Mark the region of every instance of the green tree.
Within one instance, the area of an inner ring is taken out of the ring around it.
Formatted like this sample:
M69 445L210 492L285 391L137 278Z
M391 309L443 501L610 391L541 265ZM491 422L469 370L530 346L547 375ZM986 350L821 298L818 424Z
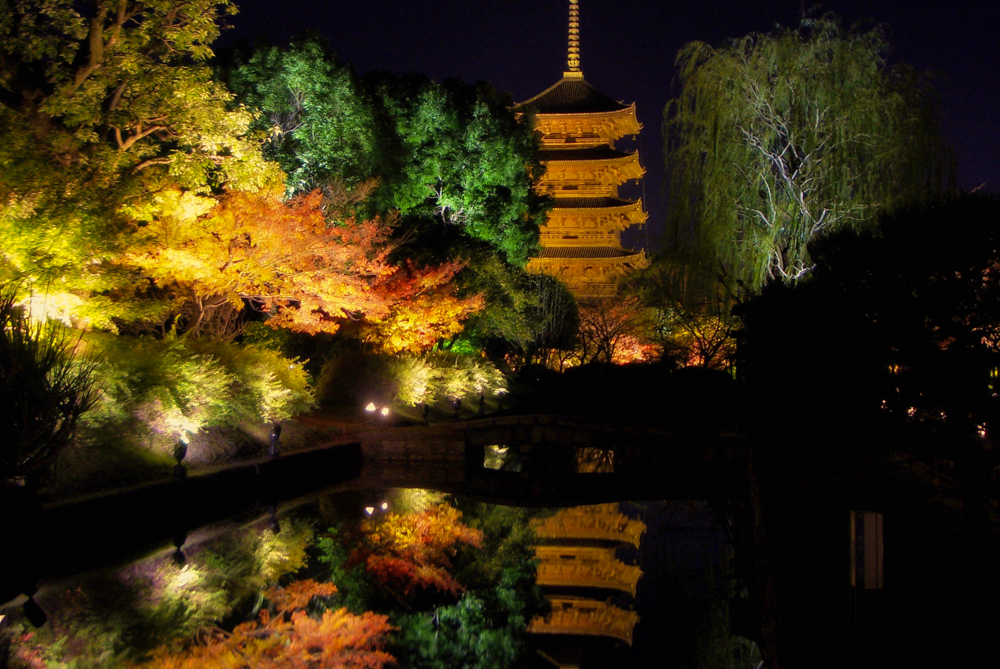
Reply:
M249 55L235 55L224 76L241 101L264 112L256 127L269 133L267 154L280 162L289 175L293 193L318 187L367 195L375 178L379 182L368 203L378 213L397 209L403 217L411 257L425 252L425 246L456 251L444 229L455 226L468 238L487 242L511 263L520 266L538 249L538 227L544 220L544 201L530 189L540 165L534 158L536 144L531 119L513 114L510 100L485 83L467 85L453 80L440 84L420 75L398 77L382 72L357 80L351 69L316 39L308 36L283 49L265 44Z
M246 135L253 115L242 107L232 107L232 97L213 77L205 62L213 55L209 45L217 37L222 15L235 11L227 0L75 1L1 0L0 5L0 241L6 273L33 279L32 290L58 290L83 295L128 286L136 277L113 267L115 256L127 236L128 209L142 205L145 196L169 183L188 189L204 190L218 186L252 189L282 177L274 165L263 160L258 144ZM106 321L111 304L107 301L90 311Z
M538 249L538 227L544 220L544 200L534 193L531 186L540 168L535 156L537 145L531 119L513 115L510 100L485 83L466 85L454 80L439 84L421 76L400 78L381 75L369 80L383 110L393 124L400 142L399 173L387 181L391 189L391 204L405 214L418 216L425 221L433 219L444 225L458 225L472 238L487 241L503 253L508 261L522 266Z
M878 213L942 187L951 180L952 160L935 127L935 99L926 78L901 65L889 65L887 40L880 27L867 32L843 29L835 16L828 14L818 18L804 18L798 28L746 36L717 49L700 42L688 44L678 54L681 93L664 109L665 151L671 191L670 223L681 240L691 235L720 263L726 278L752 292L775 280L793 281L808 274L815 265L807 247L811 241L840 228L862 229L875 223Z
M429 612L406 615L398 619L399 633L393 651L402 667L417 669L450 669L458 666L468 669L513 667L525 652L525 630L532 617L546 613L547 604L535 582L537 565L533 547L535 537L529 523L530 516L527 510L468 502L464 505L470 526L483 532L482 549L464 548L457 557L455 575L469 590L456 604L437 607Z
M377 132L374 106L350 68L317 39L307 37L295 41L285 49L264 43L248 54L237 51L231 54L223 75L230 87L246 105L264 112L254 121L254 128L267 133L266 155L280 164L288 176L288 188L291 193L302 193L340 183L351 189L379 173L378 160L382 133Z

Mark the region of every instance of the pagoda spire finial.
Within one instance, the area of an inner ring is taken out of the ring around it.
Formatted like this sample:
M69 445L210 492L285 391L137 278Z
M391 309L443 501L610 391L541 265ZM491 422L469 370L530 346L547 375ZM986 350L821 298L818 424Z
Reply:
M570 72L580 72L580 59L579 4L578 0L569 0L569 17L568 50L568 67Z

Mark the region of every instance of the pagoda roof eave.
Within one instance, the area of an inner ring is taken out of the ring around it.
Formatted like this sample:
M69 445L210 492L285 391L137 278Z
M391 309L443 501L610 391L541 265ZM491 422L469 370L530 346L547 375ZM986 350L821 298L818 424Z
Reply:
M543 163L605 163L620 162L625 163L638 162L638 152L614 152L618 155L610 155L606 157L573 157L568 154L575 153L583 153L589 150L568 151L564 150L555 150L547 151L543 150L537 154L538 160ZM554 154L558 152L562 155L547 158L546 154Z
M633 116L635 112L635 102L616 110L608 111L591 111L569 112L545 112L535 111L535 118L542 117L549 118L562 116L571 117L604 117L627 116Z
M642 204L641 199L633 201L623 205L609 206L579 207L560 207L557 199L553 207L553 211L570 212L603 212L607 213L618 212L628 212L642 210Z
M634 103L627 105L601 93L581 76L565 76L543 91L525 101L514 105L515 110L530 108L534 110L536 115L549 114L591 114L620 112L635 107Z
M549 262L584 261L602 264L614 264L643 263L647 262L644 250L633 251L616 247L606 247L610 250L618 250L624 252L617 255L585 255L582 251L601 247L573 246L565 247L544 247L539 255L529 261ZM571 250L582 252L571 254L559 254L560 250L567 251ZM557 252L551 255L545 253L548 252Z

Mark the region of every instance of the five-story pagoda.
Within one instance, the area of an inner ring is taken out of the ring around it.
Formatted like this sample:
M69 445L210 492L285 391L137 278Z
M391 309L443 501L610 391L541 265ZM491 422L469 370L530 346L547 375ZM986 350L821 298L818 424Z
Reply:
M584 80L580 65L578 0L570 0L568 70L560 81L541 93L517 105L519 109L530 109L535 113L536 129L542 134L540 158L545 170L535 187L539 192L552 196L556 202L541 233L542 249L538 257L529 262L529 270L549 273L563 281L578 298L608 297L616 295L618 280L633 270L648 265L644 253L622 248L620 232L647 219L641 201L621 199L617 189L627 181L641 178L644 172L636 153L615 150L615 140L640 133L641 127L636 118L635 106L618 102L598 91Z

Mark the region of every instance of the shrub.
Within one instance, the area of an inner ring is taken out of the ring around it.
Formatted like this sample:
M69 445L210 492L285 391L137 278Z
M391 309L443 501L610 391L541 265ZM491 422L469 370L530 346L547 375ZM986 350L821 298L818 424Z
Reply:
M49 667L111 669L130 666L159 645L179 645L207 626L218 626L231 617L242 618L256 613L264 590L305 566L306 548L314 537L309 523L295 518L282 521L281 533L245 531L230 533L200 549L190 549L186 566L178 567L170 558L147 560L124 569L83 580L78 586L42 601L51 623L38 630L30 632L23 621L13 619L13 666L34 669Z
M16 303L16 286L9 284L0 289L0 412L5 434L0 443L0 480L41 472L69 443L80 418L95 402L93 358L86 356L75 359L72 345L64 329L57 323L34 324Z
M478 396L482 394L494 395L506 391L506 381L502 373L487 359L471 356L457 356L442 352L432 352L420 357L403 357L394 359L389 366L396 384L395 399L401 403L412 406L422 403L432 403L442 399L454 400Z
M117 439L129 439L133 445L145 445L155 451L169 453L178 440L187 440L204 429L212 427L234 427L245 421L260 422L286 419L312 407L313 400L301 362L255 347L168 337L164 339L120 337L103 334L90 334L85 341L102 356L96 372L100 394L97 406L85 419L84 424L90 441L103 441L109 433Z

